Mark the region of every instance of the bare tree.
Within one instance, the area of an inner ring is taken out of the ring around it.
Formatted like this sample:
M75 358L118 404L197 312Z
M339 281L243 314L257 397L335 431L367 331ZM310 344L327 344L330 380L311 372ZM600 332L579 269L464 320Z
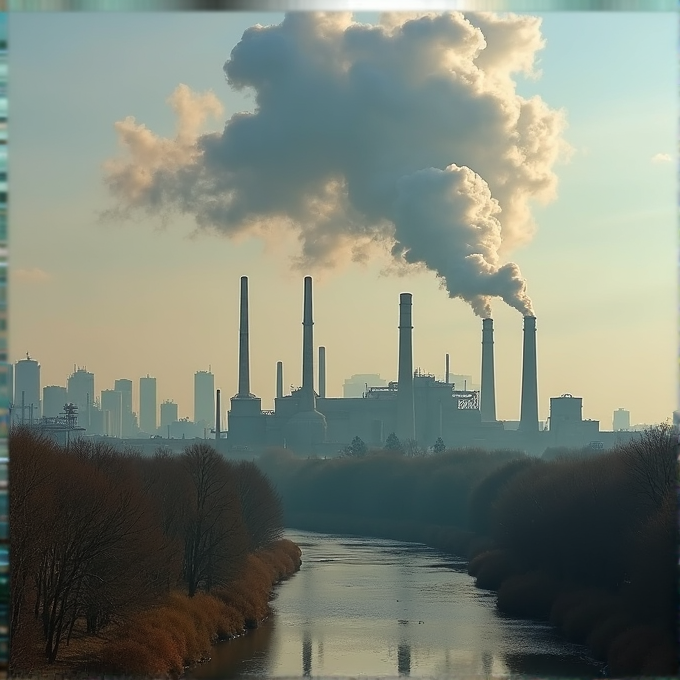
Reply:
M640 438L632 440L618 449L631 476L638 494L650 507L651 511L661 508L664 502L675 490L677 481L678 445L678 429L669 423L664 423L646 429Z

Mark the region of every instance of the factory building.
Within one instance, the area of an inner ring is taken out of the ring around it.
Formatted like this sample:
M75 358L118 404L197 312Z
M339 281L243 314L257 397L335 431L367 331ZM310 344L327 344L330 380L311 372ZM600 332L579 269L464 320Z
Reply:
M31 358L27 352L26 359L16 361L14 375L15 379L14 404L14 422L27 424L37 422L41 416L41 405L40 364Z
M45 386L42 391L43 395L42 404L43 402L43 416L51 418L57 417L64 413L64 408L68 401L66 388L62 386Z
M74 365L74 372L67 378L67 390L68 402L74 404L78 410L78 420L80 425L85 427L87 432L91 434L97 432L102 431L103 425L98 417L94 416L98 420L96 429L91 422L93 417L91 412L95 401L95 378L93 373L88 371L84 368L76 368Z

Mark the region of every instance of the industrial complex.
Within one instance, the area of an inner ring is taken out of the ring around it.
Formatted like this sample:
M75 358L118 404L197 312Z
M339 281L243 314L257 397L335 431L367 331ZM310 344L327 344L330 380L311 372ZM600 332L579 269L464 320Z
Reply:
M608 448L633 436L631 432L600 432L598 421L582 419L582 398L566 394L550 399L549 429L540 429L538 415L536 317L524 316L520 418L517 429L506 429L504 422L496 420L493 319L482 319L481 387L479 391L467 390L449 381L447 355L447 374L444 382L414 369L412 346L412 294L402 293L399 300L398 331L398 380L379 387L368 387L361 398L328 398L325 393L325 347L318 347L318 389L315 389L312 277L304 278L303 298L302 385L288 394L283 393L282 364L277 364L277 391L273 411L262 410L261 399L250 392L248 278L241 278L238 374L238 391L230 400L226 449L233 451L258 451L274 446L289 448L300 454L332 455L358 437L369 446L382 448L391 432L403 443L413 442L422 448L431 447L440 436L448 447L518 448L538 456L550 446ZM225 434L219 432L220 410L218 406L216 436L221 439Z

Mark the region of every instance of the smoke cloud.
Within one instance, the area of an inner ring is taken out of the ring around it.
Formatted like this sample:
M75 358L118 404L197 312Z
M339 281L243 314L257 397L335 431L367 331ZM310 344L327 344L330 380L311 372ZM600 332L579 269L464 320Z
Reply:
M209 115L220 116L221 108L214 94L195 95L181 85L170 100L180 119L175 139L163 139L129 118L115 124L126 157L107 162L104 177L115 199L118 215L140 210L154 214L176 211L193 216L199 227L227 235L291 229L300 237L299 265L331 267L350 257L356 260L369 257L376 245L389 245L395 263L418 263L438 274L451 297L463 298L479 316L490 316L490 299L497 296L524 314L534 313L518 265L502 262L512 249L530 241L535 228L529 202L554 199L557 179L552 167L567 147L561 136L565 125L563 112L550 109L539 97L524 98L517 94L513 73L535 77L535 54L544 46L538 17L480 14L384 15L379 26L358 24L349 13L289 13L281 24L248 28L223 67L230 87L255 91L255 111L232 114L221 133L199 134Z

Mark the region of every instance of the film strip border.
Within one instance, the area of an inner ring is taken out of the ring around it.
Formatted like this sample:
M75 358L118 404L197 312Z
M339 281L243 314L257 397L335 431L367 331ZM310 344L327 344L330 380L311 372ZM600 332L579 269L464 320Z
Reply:
M458 10L512 11L518 12L583 11L653 11L676 12L678 8L678 0L422 0L414 4L413 0L0 0L0 12L5 7L11 11L223 11L227 10L254 11L324 10L331 11L412 11L416 8L441 11Z
M8 68L7 35L7 15L3 11L0 15L0 678L6 678L8 673L9 637L9 543L8 520L9 509L8 498L8 435L10 404L9 385L9 372L7 338L7 254L8 250L7 229L7 192L8 188L7 171L7 125L8 109L7 90Z

